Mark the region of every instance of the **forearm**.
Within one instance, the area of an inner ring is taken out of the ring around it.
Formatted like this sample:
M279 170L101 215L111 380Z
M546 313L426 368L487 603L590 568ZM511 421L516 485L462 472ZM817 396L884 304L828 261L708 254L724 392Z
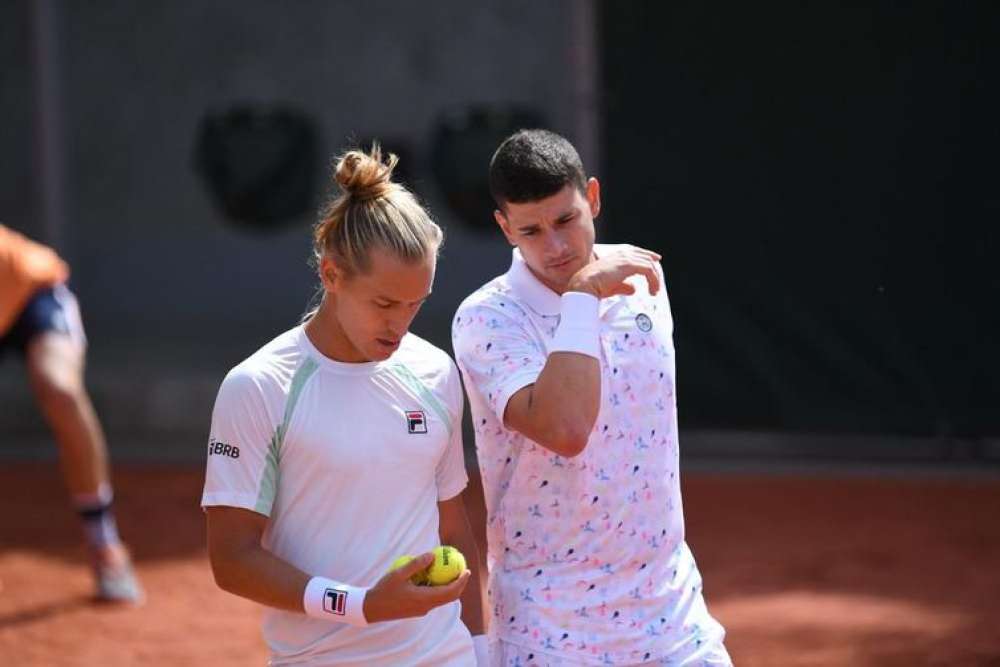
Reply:
M601 379L599 361L595 358L581 354L568 352L554 352L548 356L545 366L528 394L524 412L530 433L522 431L526 436L543 444L550 442L578 442L587 438L597 418L600 404Z
M482 565L481 557L470 526L466 520L464 529L459 528L449 535L441 535L442 543L456 547L466 558L467 567L471 573L470 582L466 587L460 599L462 608L462 620L473 636L486 633L486 624L484 614L485 606L484 602L486 585L485 578L485 569Z
M600 371L599 302L595 296L582 293L567 293L562 296L561 322L551 342L546 362L534 384L517 392L507 403L504 424L561 456L575 456L583 451L598 415L600 404L601 375Z
M259 545L251 545L232 553L212 556L211 560L216 583L225 591L274 608L303 613L303 591L311 576L279 558Z

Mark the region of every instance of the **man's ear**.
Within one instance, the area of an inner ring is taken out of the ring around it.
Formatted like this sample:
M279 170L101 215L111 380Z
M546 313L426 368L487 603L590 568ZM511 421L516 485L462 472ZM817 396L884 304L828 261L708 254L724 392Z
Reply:
M586 189L586 198L588 202L592 218L596 219L600 212L601 207L600 190L600 186L599 182L596 178L592 177L588 179Z
M326 292L335 292L343 282L343 271L330 256L325 254L320 261L319 275L323 288Z
M512 233L509 222L504 214L501 210L498 209L493 211L494 219L511 246L516 246Z

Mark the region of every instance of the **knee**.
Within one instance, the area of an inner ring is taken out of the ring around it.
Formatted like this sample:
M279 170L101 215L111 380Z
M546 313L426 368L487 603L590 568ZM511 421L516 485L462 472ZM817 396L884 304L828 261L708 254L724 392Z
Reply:
M42 370L32 374L34 390L37 399L47 411L63 412L75 409L85 397L85 392L81 378L74 377L73 373L65 372L54 373Z

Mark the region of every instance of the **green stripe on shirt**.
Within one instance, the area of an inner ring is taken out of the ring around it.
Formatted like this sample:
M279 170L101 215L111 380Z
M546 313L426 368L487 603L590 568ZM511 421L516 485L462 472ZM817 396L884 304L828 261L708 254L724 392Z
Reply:
M389 366L388 370L413 391L426 403L434 410L437 415L447 426L449 437L451 437L453 429L452 419L448 411L437 398L413 373L409 368L400 363L396 363Z
M276 430L269 444L265 460L265 466L262 472L258 497L254 508L258 513L269 515L276 495L279 472L281 454L284 438L292 418L304 385L317 369L318 365L316 361L307 357L297 370L293 376L282 422Z

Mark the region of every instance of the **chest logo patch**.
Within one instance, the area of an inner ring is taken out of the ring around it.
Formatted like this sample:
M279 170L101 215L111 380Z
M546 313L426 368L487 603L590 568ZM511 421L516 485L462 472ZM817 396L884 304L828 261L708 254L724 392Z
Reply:
M413 434L427 434L427 425L425 415L423 411L408 411L404 414L406 415L408 433Z
M653 326L652 320L649 316L644 313L639 313L635 319L636 325L640 331L644 332L648 332L652 330Z

